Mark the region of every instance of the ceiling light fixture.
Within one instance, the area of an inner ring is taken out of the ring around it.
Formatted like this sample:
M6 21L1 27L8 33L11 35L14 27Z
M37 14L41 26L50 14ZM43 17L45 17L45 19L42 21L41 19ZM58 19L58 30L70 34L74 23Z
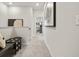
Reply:
M53 5L53 3L49 3L48 2L47 7L52 7Z
M39 3L36 3L36 6L39 6Z
M10 2L8 3L11 5L14 3Z

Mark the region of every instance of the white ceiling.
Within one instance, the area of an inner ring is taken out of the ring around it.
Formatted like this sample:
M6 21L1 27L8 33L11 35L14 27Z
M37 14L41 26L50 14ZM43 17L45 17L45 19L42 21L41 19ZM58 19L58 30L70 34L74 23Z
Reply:
M13 2L13 4L9 4L9 2L2 2L8 6L13 6L26 7L32 7L36 9L42 9L44 7L44 3L46 2ZM36 6L36 3L39 3L39 6Z

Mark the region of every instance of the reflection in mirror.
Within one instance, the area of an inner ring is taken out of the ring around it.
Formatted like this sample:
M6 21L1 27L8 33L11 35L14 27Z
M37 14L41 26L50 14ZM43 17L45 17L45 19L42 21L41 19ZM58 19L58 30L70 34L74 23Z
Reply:
M8 19L8 26L19 27L23 27L23 19Z

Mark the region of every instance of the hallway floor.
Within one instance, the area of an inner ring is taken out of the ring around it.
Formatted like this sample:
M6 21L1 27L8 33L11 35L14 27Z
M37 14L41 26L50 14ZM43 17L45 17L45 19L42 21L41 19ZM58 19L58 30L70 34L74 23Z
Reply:
M17 57L51 57L50 53L49 53L48 49L43 41L43 40L32 39L28 45L23 47L19 52L16 52L18 53L14 56Z

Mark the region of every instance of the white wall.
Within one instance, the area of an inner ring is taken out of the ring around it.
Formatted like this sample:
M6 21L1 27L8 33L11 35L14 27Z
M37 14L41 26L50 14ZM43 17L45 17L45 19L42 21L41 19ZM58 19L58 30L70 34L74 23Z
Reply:
M11 7L13 6L9 7L8 11L9 9L9 14L8 18L11 19L23 19L23 26L26 27L27 26L31 28L31 24L32 16L31 10L32 12L32 8L26 7Z
M14 32L15 31L17 36L21 36L24 40L22 41L26 41L23 43L27 44L30 39L31 41L31 35L33 35L33 17L32 8L28 7L11 7L13 6L9 7L8 11L9 9L9 14L8 18L11 19L23 19L23 28L14 28ZM30 30L29 30L30 27L32 29ZM28 28L28 27L29 27L29 28Z
M0 34L1 32L5 39L11 38L10 37L12 32L12 28L7 27L8 25L8 8L4 3L0 3Z
M8 14L7 16L8 7L2 3L0 3L0 27L7 27L7 21L8 17L7 19Z
M31 41L31 30L28 29L28 28L25 28L23 27L23 28L14 28L14 31L16 32L14 33L16 36L19 36L22 37L22 44L25 45L29 44L30 41ZM16 33L16 34L15 33Z
M62 2L57 2L57 15L56 19L57 17L56 22L56 31L54 28L50 28L44 27L44 33L46 36L45 35L46 39L45 41L48 46L52 56L56 56L56 57L60 56L64 57L65 56L69 57L69 56L73 57L74 56L79 56L79 26L77 26L75 20L76 22L76 15L79 15L79 3L75 3L74 1L74 3Z
M32 8L26 7L9 7L4 4L5 3L0 3L0 32L2 32L4 36L5 39L7 39L11 37L18 36L24 37L22 38L25 39L27 41L28 41L32 38L29 38L32 36L30 35L33 34L33 25L32 27L33 21L32 22L33 17L32 13L33 14L32 12ZM23 19L23 25L24 27L19 29L10 27L8 27L8 19ZM32 30L32 33L31 33L31 29L30 31L27 27L31 28Z

